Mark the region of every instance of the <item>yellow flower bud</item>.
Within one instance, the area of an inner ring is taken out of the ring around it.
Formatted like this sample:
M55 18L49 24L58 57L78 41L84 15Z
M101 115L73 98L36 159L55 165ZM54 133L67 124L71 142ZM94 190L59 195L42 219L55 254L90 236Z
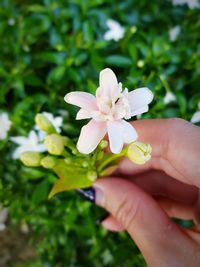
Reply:
M127 148L126 156L133 162L140 165L145 163L151 159L151 156L152 148L150 144L145 144L141 142L136 141L136 142L131 143Z
M38 127L45 132L49 134L51 134L56 133L56 130L53 125L49 120L47 117L42 114L37 114L35 118L35 121Z
M36 167L40 166L40 163L43 157L40 153L36 152L32 152L30 150L29 152L25 152L20 156L20 160L24 163L23 164L29 167Z
M57 134L52 134L47 136L46 136L44 141L44 145L45 144L47 148L49 153L55 155L61 155L64 151L64 141L62 137L63 136L61 136Z
M51 156L47 156L45 157L41 160L41 166L45 167L43 168L47 168L51 169L54 168L55 164L56 166L57 160L55 157Z

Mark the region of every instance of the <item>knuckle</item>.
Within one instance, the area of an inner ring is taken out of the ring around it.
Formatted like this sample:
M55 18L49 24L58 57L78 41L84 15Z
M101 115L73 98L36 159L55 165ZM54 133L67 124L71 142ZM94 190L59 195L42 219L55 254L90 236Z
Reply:
M133 222L136 218L137 217L139 208L137 207L140 206L136 203L135 202L133 206L133 204L128 197L124 197L121 202L121 203L118 207L115 214L116 217L119 221L127 230L130 229L131 226Z

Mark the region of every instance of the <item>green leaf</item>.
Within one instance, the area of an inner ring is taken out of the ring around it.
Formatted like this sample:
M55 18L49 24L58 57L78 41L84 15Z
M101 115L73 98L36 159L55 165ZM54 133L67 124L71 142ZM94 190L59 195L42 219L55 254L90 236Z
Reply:
M64 160L60 160L58 164L53 169L59 178L57 182L54 185L49 195L49 199L50 198L56 194L63 191L81 188L85 188L90 187L93 183L94 181L89 180L87 176L87 170L79 168L73 169L75 168L67 165L66 165Z
M33 193L32 198L33 203L37 205L43 201L47 199L48 194L49 190L49 182L46 180L45 180L38 185L36 187Z
M131 59L125 56L119 55L113 55L106 57L106 59L105 60L106 64L113 66L122 67L126 67L131 66L132 62Z
M48 79L48 82L56 82L60 81L63 77L65 73L66 68L64 67L66 66L61 66L57 67L50 71L50 72L47 79Z

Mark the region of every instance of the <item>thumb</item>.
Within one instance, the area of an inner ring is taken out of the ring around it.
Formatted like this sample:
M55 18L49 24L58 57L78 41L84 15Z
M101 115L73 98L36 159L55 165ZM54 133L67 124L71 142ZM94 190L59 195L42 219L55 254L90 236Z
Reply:
M111 177L99 179L94 185L96 196L96 203L108 210L127 231L137 244L148 264L152 266L164 266L163 261L168 262L171 257L173 264L177 261L177 255L180 255L180 246L183 251L183 245L187 249L191 248L191 241L177 225L172 221L168 217L151 196L142 191L142 190L129 181L117 178L109 178ZM178 263L180 264L180 259Z

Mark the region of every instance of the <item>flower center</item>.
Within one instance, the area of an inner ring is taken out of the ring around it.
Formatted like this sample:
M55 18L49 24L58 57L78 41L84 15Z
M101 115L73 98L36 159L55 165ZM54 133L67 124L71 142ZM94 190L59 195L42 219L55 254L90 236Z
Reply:
M111 98L110 96L106 95L100 95L97 99L97 104L99 109L98 116L95 118L98 120L104 120L102 121L111 120L118 120L123 118L128 119L131 117L131 111L129 102L128 97L128 90L126 89L123 91L118 91L116 95L115 95Z

